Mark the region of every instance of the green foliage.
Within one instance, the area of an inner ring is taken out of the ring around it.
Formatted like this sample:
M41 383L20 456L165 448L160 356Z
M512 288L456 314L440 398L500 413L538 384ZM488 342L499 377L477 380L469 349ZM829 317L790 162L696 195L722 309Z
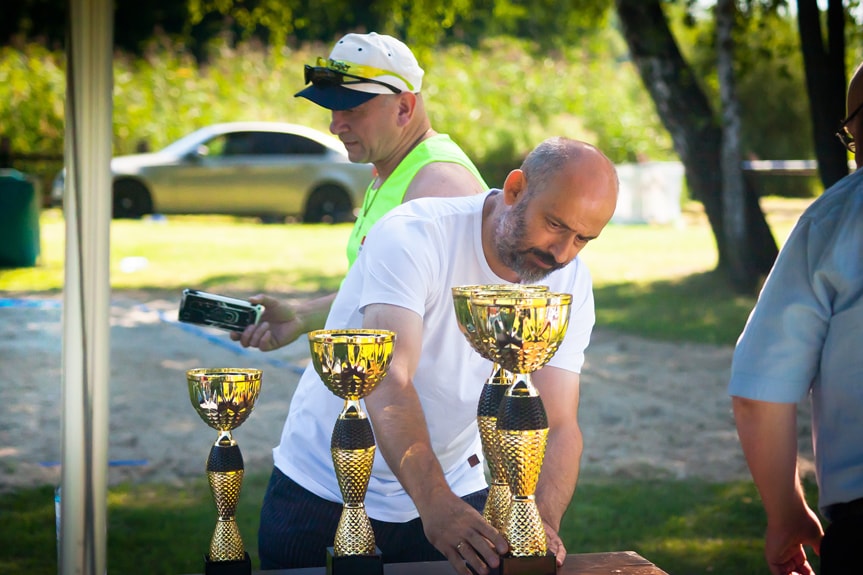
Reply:
M65 56L61 53L49 51L41 45L31 43L24 52L8 47L0 48L0 114L0 135L9 137L12 149L16 151L61 153L64 128L65 66Z

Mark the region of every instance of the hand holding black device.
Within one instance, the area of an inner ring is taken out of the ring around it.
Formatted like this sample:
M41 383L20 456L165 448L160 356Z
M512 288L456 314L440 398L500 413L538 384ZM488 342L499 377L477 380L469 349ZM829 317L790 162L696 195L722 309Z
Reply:
M245 300L189 289L185 289L182 294L178 318L180 322L210 326L229 331L242 332L248 325L257 324L264 309L262 305L251 303Z

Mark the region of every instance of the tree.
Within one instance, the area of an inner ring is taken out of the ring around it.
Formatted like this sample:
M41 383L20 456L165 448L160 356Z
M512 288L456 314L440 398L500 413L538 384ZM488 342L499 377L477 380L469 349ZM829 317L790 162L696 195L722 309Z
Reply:
M735 0L718 0L715 11L717 38L717 62L722 110L722 132L721 155L723 237L728 246L728 275L733 285L744 291L752 289L751 278L757 277L757 270L749 269L753 262L746 257L747 249L746 187L741 164L741 121L734 74L734 48L733 33L735 26L736 9Z
M813 136L820 177L825 189L848 174L848 160L846 151L834 134L837 127L844 116L846 87L845 54L845 9L841 0L829 0L827 10L827 43L823 38L820 13L816 0L797 0L798 24L805 67L807 88L813 125Z
M730 272L732 258L740 258L735 270L746 270L744 274L731 277L734 286L743 291L752 291L759 282L761 276L769 272L778 250L755 192L749 185L745 187L741 204L745 225L744 235L735 240L736 249L729 242L725 233L725 216L723 212L722 155L722 132L713 110L692 69L684 59L672 34L659 0L614 0L624 36L634 62L666 128L671 134L675 149L684 166L688 185L693 196L702 202L716 241L720 271Z

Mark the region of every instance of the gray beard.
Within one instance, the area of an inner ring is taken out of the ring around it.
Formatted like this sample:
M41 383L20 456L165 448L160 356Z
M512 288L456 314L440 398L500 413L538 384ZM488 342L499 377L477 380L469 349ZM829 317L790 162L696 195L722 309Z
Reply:
M498 257L505 266L515 272L519 277L520 283L535 283L544 279L552 272L564 266L560 266L550 269L540 268L528 262L527 256L532 252L524 247L525 213L526 202L522 201L501 217L496 227L496 250Z

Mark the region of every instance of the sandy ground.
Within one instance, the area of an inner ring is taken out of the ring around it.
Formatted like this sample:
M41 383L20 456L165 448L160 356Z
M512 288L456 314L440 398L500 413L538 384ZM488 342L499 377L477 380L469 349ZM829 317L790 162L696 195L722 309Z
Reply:
M217 434L198 417L189 401L184 371L196 367L260 367L264 372L261 395L250 418L234 433L245 459L247 470L270 470L272 447L277 443L300 370L308 361L308 345L302 341L268 354L242 349L222 332L175 322L178 299L120 295L112 300L109 460L109 481L171 481L203 476L206 455ZM731 347L657 342L600 330L595 331L582 376L582 399L579 415L585 438L581 480L612 478L701 478L716 481L749 478L738 443L726 389L732 351ZM58 481L61 450L61 299L27 298L0 298L0 491ZM800 440L804 470L811 470L807 406L801 406Z

